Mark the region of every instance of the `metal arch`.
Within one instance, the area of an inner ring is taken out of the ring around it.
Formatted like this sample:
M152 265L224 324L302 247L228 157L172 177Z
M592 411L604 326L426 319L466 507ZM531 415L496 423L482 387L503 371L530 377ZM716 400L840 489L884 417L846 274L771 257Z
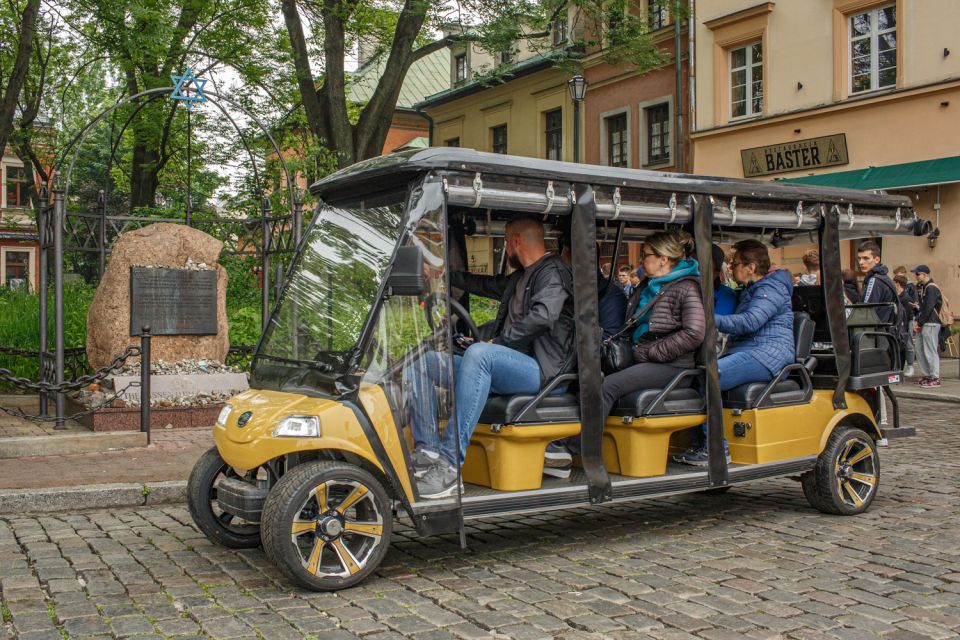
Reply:
M174 90L172 86L147 90L125 98L97 115L74 139L67 147L65 154L74 146L64 182L64 198L66 199L72 177L72 173L81 148L84 141L95 126L120 107L144 97L162 95L167 95ZM208 98L215 98L209 101L226 114L224 107L218 103L221 101L238 110L254 121L269 141L275 152L281 165L286 182L291 213L294 207L293 186L291 182L288 168L278 145L268 129L261 120L235 101L215 91L204 91ZM243 141L245 148L249 149L243 136L233 119L228 116L228 118Z

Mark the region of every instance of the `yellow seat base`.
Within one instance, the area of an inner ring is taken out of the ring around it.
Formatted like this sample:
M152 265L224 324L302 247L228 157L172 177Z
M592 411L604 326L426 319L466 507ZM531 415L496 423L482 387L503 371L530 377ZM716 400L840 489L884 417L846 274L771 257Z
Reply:
M463 482L489 487L496 490L515 491L539 489L542 484L545 448L550 442L579 434L582 426L578 423L553 424L516 426L512 425L503 426L498 432L492 431L490 425L478 424L472 435L462 470Z
M610 417L605 424L602 451L604 465L609 472L632 477L651 477L665 474L668 459L671 436L674 432L698 426L704 423L708 418L702 414L671 416L633 418L629 424L625 424L622 417Z
M723 409L723 430L729 445L732 462L743 464L760 464L820 454L824 430L836 414L832 404L832 390L815 390L810 403L805 405L743 410L739 415L734 415L731 409ZM737 431L744 435L737 436Z

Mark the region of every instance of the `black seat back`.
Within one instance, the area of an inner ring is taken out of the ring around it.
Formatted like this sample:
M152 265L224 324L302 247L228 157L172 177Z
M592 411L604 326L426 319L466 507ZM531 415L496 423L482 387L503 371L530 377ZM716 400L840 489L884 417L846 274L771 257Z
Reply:
M815 331L815 324L809 315L804 312L794 312L794 335L796 351L796 362L803 364L810 357Z

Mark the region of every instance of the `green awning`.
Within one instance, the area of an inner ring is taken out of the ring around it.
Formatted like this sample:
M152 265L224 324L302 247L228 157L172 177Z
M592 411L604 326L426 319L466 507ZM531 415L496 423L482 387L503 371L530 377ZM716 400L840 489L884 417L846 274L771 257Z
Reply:
M779 179L783 182L868 190L889 190L960 182L960 155L923 161L891 165L793 178Z

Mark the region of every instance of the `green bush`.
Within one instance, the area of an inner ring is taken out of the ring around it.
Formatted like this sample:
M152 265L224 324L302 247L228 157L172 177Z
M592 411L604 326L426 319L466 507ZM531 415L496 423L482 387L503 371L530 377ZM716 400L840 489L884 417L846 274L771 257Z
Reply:
M229 336L231 346L255 346L259 339L261 331L261 306L231 307L228 300L228 314Z

